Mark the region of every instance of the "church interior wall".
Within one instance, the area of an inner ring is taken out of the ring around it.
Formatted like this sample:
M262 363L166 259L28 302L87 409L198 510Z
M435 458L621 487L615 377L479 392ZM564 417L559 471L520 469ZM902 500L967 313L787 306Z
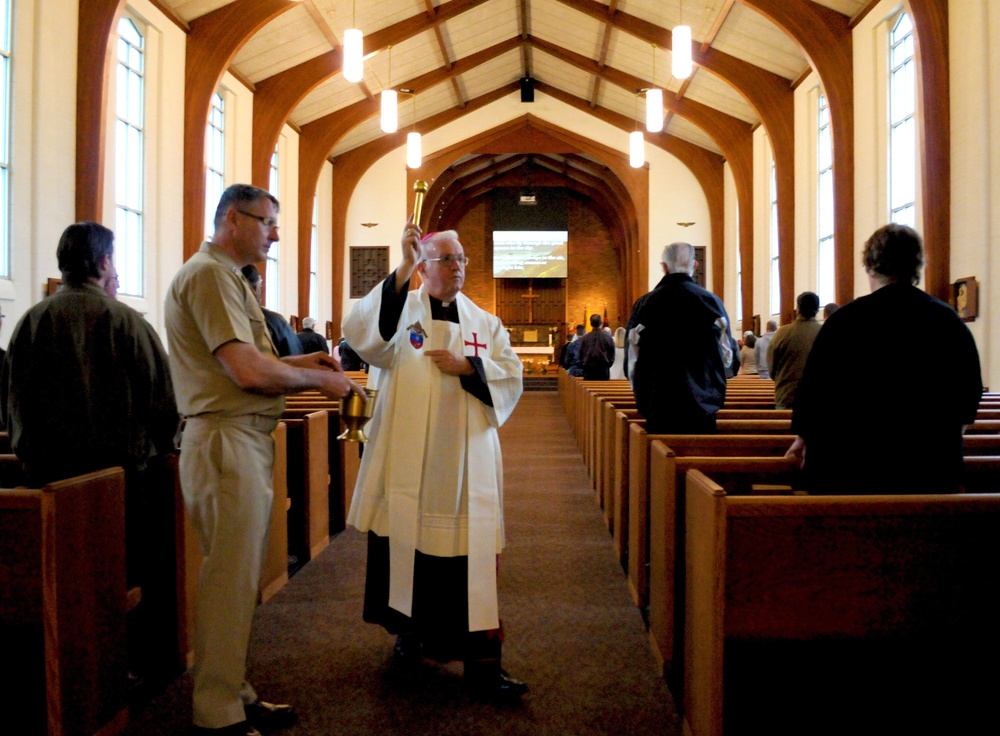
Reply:
M460 217L454 228L459 234L463 248L470 261L466 271L466 277L463 293L479 306L494 314L497 312L494 280L492 276L492 239L493 217L491 200L487 197L482 199Z
M660 265L663 248L670 243L679 241L706 246L707 262L702 266L710 289L712 278L711 224L707 200L700 184L691 172L678 159L654 145L646 143L646 152L649 169L649 189L650 193L648 261L648 288L653 288L663 275ZM695 223L686 227L677 223ZM624 136L618 145L625 141Z
M627 311L633 305L619 306L619 285L624 278L614 251L615 247L608 228L593 210L579 199L570 196L568 203L570 241L569 256L569 274L566 305L568 327L581 321L588 326L590 314L597 313L607 316L612 329L623 326L629 316ZM663 272L657 267L657 281Z
M333 177L331 164L326 163L323 167L318 181L316 195L316 243L318 260L317 271L318 293L314 300L318 307L317 314L310 315L318 320L319 324L325 326L326 322L331 319L331 311L332 291L330 278L324 276L332 272L332 219ZM334 329L339 335L339 324Z
M980 307L1000 303L1000 285L990 276L1000 251L1000 223L992 213L1000 200L1000 146L996 139L996 113L1000 112L1000 50L989 39L1000 37L1000 11L988 0L952 3L949 32L951 52L950 81L952 93L951 107L952 163L951 279L974 276L979 283ZM1000 351L990 338L993 326L992 309L983 309L975 321L967 323L977 340L984 369L984 383L995 389L1000 370ZM990 105L998 108L991 114Z
M732 174L730 164L724 163L724 244L725 274L722 298L727 312L734 323L739 319L739 291L737 273L737 255L739 239L738 219L739 215L738 200L736 194L735 180Z
M280 217L278 265L279 281L279 299L276 311L287 317L298 312L298 269L299 265L298 242L298 233L300 225L298 221L299 135L292 127L285 125L279 137L278 146L278 198L281 204ZM311 223L302 223L304 227L309 227ZM309 315L298 315L304 317Z

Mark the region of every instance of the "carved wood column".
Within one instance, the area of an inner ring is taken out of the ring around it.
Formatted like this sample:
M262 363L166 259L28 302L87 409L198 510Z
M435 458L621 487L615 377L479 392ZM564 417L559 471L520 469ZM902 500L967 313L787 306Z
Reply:
M75 214L77 221L88 220L100 222L102 218L105 158L105 126L107 117L109 76L113 53L112 35L119 14L124 5L124 0L80 0L79 5L77 64Z

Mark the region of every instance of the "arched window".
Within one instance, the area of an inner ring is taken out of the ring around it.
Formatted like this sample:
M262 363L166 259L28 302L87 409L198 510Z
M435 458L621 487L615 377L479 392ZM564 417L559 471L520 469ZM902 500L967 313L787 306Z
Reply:
M740 251L739 234L739 229L737 226L735 250L736 256L736 298L735 325L730 325L735 332L735 327L742 324L743 315L742 294L742 267Z
M135 21L125 16L118 21L116 84L115 166L115 264L118 274L119 292L131 296L142 297L144 290L144 265L145 143L145 80L144 37Z
M221 93L218 91L213 95L207 123L205 152L206 158L205 234L209 238L214 232L214 222L215 210L225 188L225 101Z
M10 170L11 132L10 120L12 101L11 69L12 63L12 0L0 0L0 278L8 278L10 274L10 208L11 174Z
M915 113L916 103L915 67L913 26L909 15L903 12L896 21L890 34L888 107L889 129L889 217L892 222L916 227L916 142L917 134Z
M279 250L280 242L276 241L271 244L266 259L265 292L265 307L273 311L280 311L279 268ZM269 173L269 191L275 198L279 198L278 153L277 144L271 158Z
M773 157L772 157L769 183L770 189L770 224L769 241L770 259L769 264L770 272L770 303L769 307L771 315L780 314L780 289L779 246L778 213L776 179L776 169Z
M825 95L819 94L818 102L817 167L818 171L817 192L817 234L818 242L817 275L817 290L821 303L833 302L836 298L835 285L834 228L833 163L832 137L829 108Z

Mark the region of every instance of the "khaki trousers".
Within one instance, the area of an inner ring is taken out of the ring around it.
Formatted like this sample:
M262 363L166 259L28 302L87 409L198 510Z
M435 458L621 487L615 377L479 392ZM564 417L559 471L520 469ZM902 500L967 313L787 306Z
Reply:
M246 720L243 706L257 697L244 681L249 640L267 543L273 495L272 474L274 455L272 432L278 420L257 416L231 418L188 418L181 442L180 473L186 508L200 539L204 557L199 578L194 640L194 725L210 728L220 728Z

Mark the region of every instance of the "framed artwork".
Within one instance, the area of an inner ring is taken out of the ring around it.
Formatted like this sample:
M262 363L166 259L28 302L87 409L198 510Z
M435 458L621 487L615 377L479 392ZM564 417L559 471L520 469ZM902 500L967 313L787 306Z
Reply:
M361 298L367 295L374 287L389 275L389 246L374 246L370 247L350 247L350 298Z
M978 315L978 285L975 277L967 277L955 281L953 285L953 304L960 317L967 322L971 322L975 320Z

